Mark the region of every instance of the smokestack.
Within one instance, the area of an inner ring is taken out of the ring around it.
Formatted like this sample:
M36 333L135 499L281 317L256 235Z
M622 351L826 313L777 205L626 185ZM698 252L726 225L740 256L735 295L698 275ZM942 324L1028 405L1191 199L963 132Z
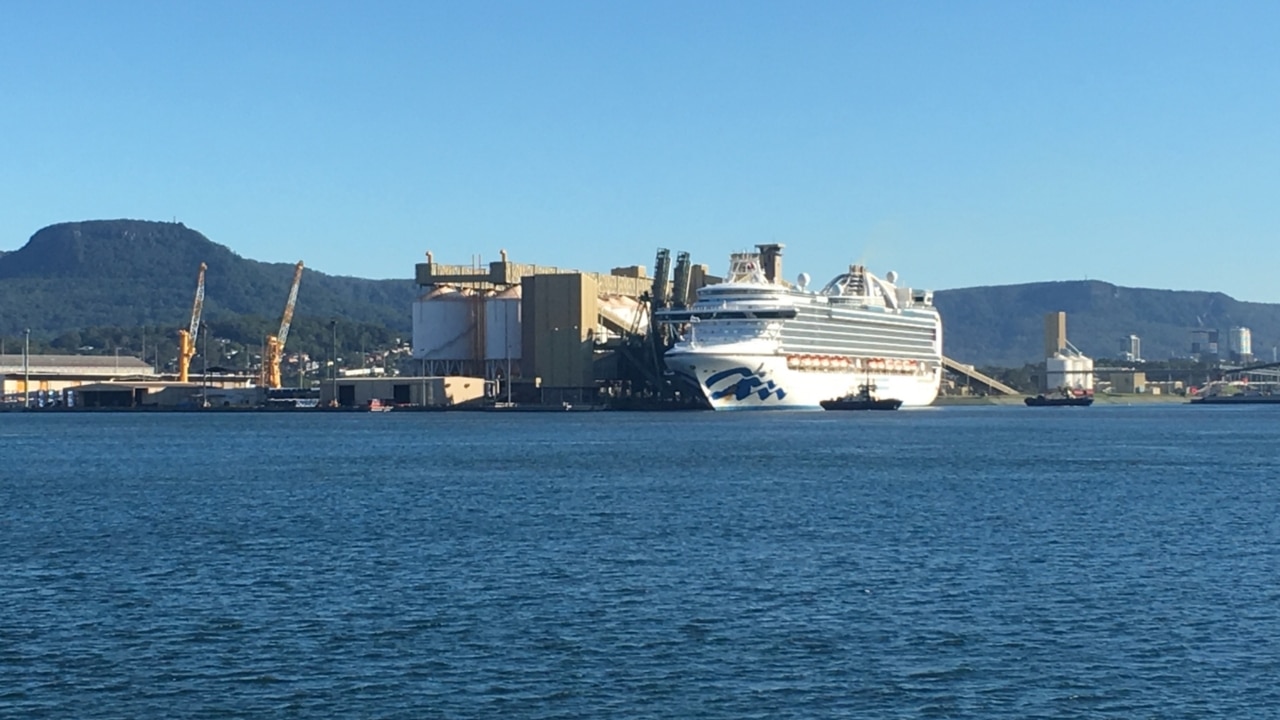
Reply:
M786 245L776 244L760 244L756 246L760 254L762 269L768 282L773 283L778 282L782 275L782 250Z

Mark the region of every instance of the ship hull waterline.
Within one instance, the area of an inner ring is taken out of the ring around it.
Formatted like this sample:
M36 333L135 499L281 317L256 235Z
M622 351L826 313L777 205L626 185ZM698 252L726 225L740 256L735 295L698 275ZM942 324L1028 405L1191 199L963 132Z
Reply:
M820 402L853 394L861 385L874 384L878 396L901 400L904 408L929 406L938 395L941 369L911 374L846 370L807 371L788 367L785 356L775 355L729 354L672 351L665 356L667 368L687 384L696 388L708 405L715 410L822 410Z

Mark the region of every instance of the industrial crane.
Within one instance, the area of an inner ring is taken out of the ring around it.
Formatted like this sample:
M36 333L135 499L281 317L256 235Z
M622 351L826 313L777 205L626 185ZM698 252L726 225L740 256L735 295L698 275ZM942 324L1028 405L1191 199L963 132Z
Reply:
M196 339L201 320L205 289L205 272L208 265L201 263L199 271L189 328L185 329L179 329L179 355L178 359L179 369L179 382L185 383L189 381L189 365L196 352Z
M281 370L281 364L283 357L283 351L288 334L304 266L303 262L299 261L296 265L292 283L278 333L267 337L264 349L262 368L264 386L275 389L282 387Z

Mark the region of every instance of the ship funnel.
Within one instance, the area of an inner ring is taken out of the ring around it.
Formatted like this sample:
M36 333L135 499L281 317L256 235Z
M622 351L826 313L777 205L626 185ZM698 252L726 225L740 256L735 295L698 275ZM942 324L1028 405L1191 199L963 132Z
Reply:
M782 250L786 245L774 243L772 244L760 244L756 246L760 253L762 269L767 281L771 283L779 282L782 277Z

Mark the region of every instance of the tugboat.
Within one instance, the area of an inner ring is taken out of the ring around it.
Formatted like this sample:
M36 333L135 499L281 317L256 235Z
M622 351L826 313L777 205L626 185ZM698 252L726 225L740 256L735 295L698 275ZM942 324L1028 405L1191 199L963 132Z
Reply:
M1086 407L1092 405L1094 399L1091 394L1084 394L1076 395L1064 388L1060 395L1048 396L1042 394L1032 397L1025 398L1025 405L1032 407L1052 407L1075 406Z
M875 383L868 383L859 386L858 393L839 398L820 401L820 406L825 410L897 410L902 404L902 400L889 398L882 399L875 396Z

